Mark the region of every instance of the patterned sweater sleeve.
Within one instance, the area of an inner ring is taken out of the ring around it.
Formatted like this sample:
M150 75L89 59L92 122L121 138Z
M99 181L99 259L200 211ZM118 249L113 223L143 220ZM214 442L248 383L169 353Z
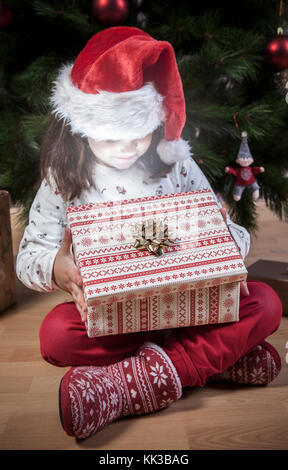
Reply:
M37 291L44 292L54 291L59 289L52 279L52 275L54 260L62 241L67 223L66 218L66 208L65 203L61 196L57 193L54 181L51 178L51 185L45 180L43 180L39 189L31 206L29 214L29 223L25 229L22 239L20 243L16 263L16 270L17 276L21 282L28 287Z
M180 178L179 184L182 192L197 190L207 189L209 188L214 196L220 210L222 207L212 188L204 174L194 160L191 158L181 162L177 162L175 165L175 170L178 174ZM250 248L250 234L245 228L233 222L227 213L227 224L231 234L240 251L240 253L243 259L247 256Z

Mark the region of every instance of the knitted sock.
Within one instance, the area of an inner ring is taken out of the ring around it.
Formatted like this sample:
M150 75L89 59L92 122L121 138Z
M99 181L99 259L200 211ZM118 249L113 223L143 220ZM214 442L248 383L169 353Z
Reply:
M82 439L98 432L111 422L122 416L143 414L156 411L168 406L181 397L182 389L179 377L170 359L160 347L153 343L146 343L137 350L135 356L125 359L113 365L102 367L89 366L75 367L69 370L62 379L59 390L59 401L60 417L62 425L67 434Z
M103 369L92 366L72 367L64 376L61 381L59 389L59 408L61 424L68 435L83 439L99 431L111 422L117 419L120 415L122 408L122 394L119 386Z
M175 368L172 362L163 349L151 342L147 342L138 349L135 356L104 368L118 383L122 391L122 396L123 404L120 416L135 415L153 412L168 406L181 397L182 391L181 383Z
M230 382L242 384L259 385L266 385L274 380L278 375L281 369L281 360L279 355L275 348L265 341L256 347L247 354L239 359L236 363L223 372L208 378L207 382L215 381L224 382Z

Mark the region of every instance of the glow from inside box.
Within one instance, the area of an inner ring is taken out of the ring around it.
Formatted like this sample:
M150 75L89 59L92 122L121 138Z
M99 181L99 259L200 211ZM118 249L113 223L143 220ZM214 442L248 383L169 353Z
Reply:
M98 222L90 224L90 233L100 236L101 240L108 246L112 246L116 243L121 245L134 244L136 238L142 235L143 223L145 226L145 239L153 239L153 229L155 237L155 225L156 227L156 240L163 239L166 225L166 236L179 245L171 249L166 245L163 252L180 251L185 248L185 242L192 243L197 242L199 232L205 231L208 227L210 216L206 210L207 204L205 200L198 201L190 195L186 194L172 199L170 194L163 198L157 198L138 201L133 199L129 200L123 200L109 201L108 207L105 208L105 212L106 225L98 228Z

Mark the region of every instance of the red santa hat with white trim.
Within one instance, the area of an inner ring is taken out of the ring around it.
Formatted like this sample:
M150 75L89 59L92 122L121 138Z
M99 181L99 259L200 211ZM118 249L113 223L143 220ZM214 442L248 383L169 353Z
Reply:
M165 138L161 140L157 147L157 152L161 160L168 164L187 159L191 155L189 143L180 137L186 118L184 93L173 47L169 42L156 40L145 32L135 27L118 26L106 29L94 35L79 54L74 63L62 67L54 84L51 99L52 107L55 114L69 124L73 133L96 140L133 140L144 137L155 130L163 123L165 128Z

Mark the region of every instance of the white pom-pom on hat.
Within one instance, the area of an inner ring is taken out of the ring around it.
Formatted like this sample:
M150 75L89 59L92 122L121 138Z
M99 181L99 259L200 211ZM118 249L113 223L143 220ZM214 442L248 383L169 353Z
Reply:
M156 150L161 160L168 165L170 165L177 161L183 161L187 159L191 156L191 148L188 142L181 138L177 141L169 141L162 139L159 143Z

